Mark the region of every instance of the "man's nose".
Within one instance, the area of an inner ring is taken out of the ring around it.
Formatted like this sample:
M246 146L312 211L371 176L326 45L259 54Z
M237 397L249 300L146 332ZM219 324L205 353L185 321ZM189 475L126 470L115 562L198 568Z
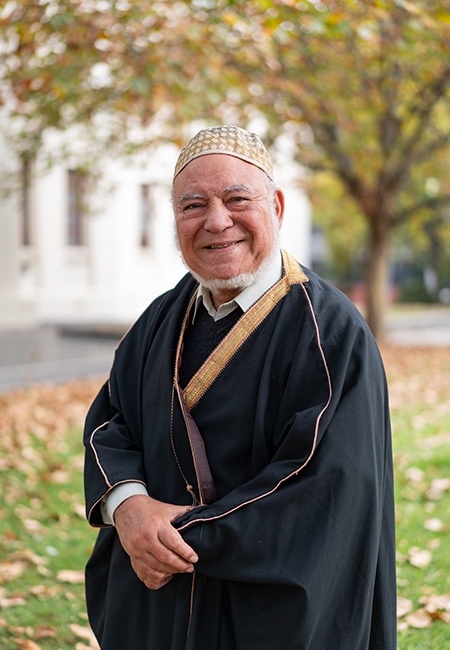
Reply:
M210 201L208 208L204 225L205 229L212 232L221 232L226 229L233 226L234 224L231 213L226 206L221 200Z

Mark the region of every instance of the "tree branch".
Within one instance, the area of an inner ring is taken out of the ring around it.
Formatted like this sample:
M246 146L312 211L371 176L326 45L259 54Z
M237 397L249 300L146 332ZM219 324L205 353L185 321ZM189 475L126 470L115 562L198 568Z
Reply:
M425 209L430 209L450 205L450 194L438 197L429 197L417 202L402 210L397 211L392 217L391 224L394 227L398 225L419 211Z

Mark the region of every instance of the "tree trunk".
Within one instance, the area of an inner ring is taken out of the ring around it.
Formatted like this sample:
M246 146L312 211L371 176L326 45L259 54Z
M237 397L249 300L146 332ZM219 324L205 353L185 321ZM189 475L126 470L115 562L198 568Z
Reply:
M388 298L389 254L389 230L380 220L370 221L367 245L366 258L365 280L366 288L365 304L366 308L366 319L371 330L377 340L380 341L385 337L386 331L385 317Z

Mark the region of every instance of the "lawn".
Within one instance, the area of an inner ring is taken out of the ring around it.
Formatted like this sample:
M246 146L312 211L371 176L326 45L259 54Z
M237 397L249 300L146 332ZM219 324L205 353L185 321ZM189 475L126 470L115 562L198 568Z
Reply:
M95 532L87 526L83 515L81 425L87 407L100 383L91 380L54 387L41 386L0 396L0 647L4 650L81 650L97 647L88 626L84 606L83 569L95 539ZM413 348L391 347L382 349L390 385L396 481L399 614L398 650L448 650L450 646L450 573L448 569L450 550L450 348Z

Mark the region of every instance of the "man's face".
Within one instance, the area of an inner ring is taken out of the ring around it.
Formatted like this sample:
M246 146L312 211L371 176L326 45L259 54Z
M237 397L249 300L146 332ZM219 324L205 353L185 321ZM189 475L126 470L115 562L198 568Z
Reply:
M271 251L274 240L274 230L271 209L271 198L266 175L258 167L230 155L210 154L192 160L175 178L173 191L176 226L181 252L188 267L205 280L226 280L245 273L254 273ZM283 216L284 201L281 191L277 190L274 198L276 215L280 226Z

